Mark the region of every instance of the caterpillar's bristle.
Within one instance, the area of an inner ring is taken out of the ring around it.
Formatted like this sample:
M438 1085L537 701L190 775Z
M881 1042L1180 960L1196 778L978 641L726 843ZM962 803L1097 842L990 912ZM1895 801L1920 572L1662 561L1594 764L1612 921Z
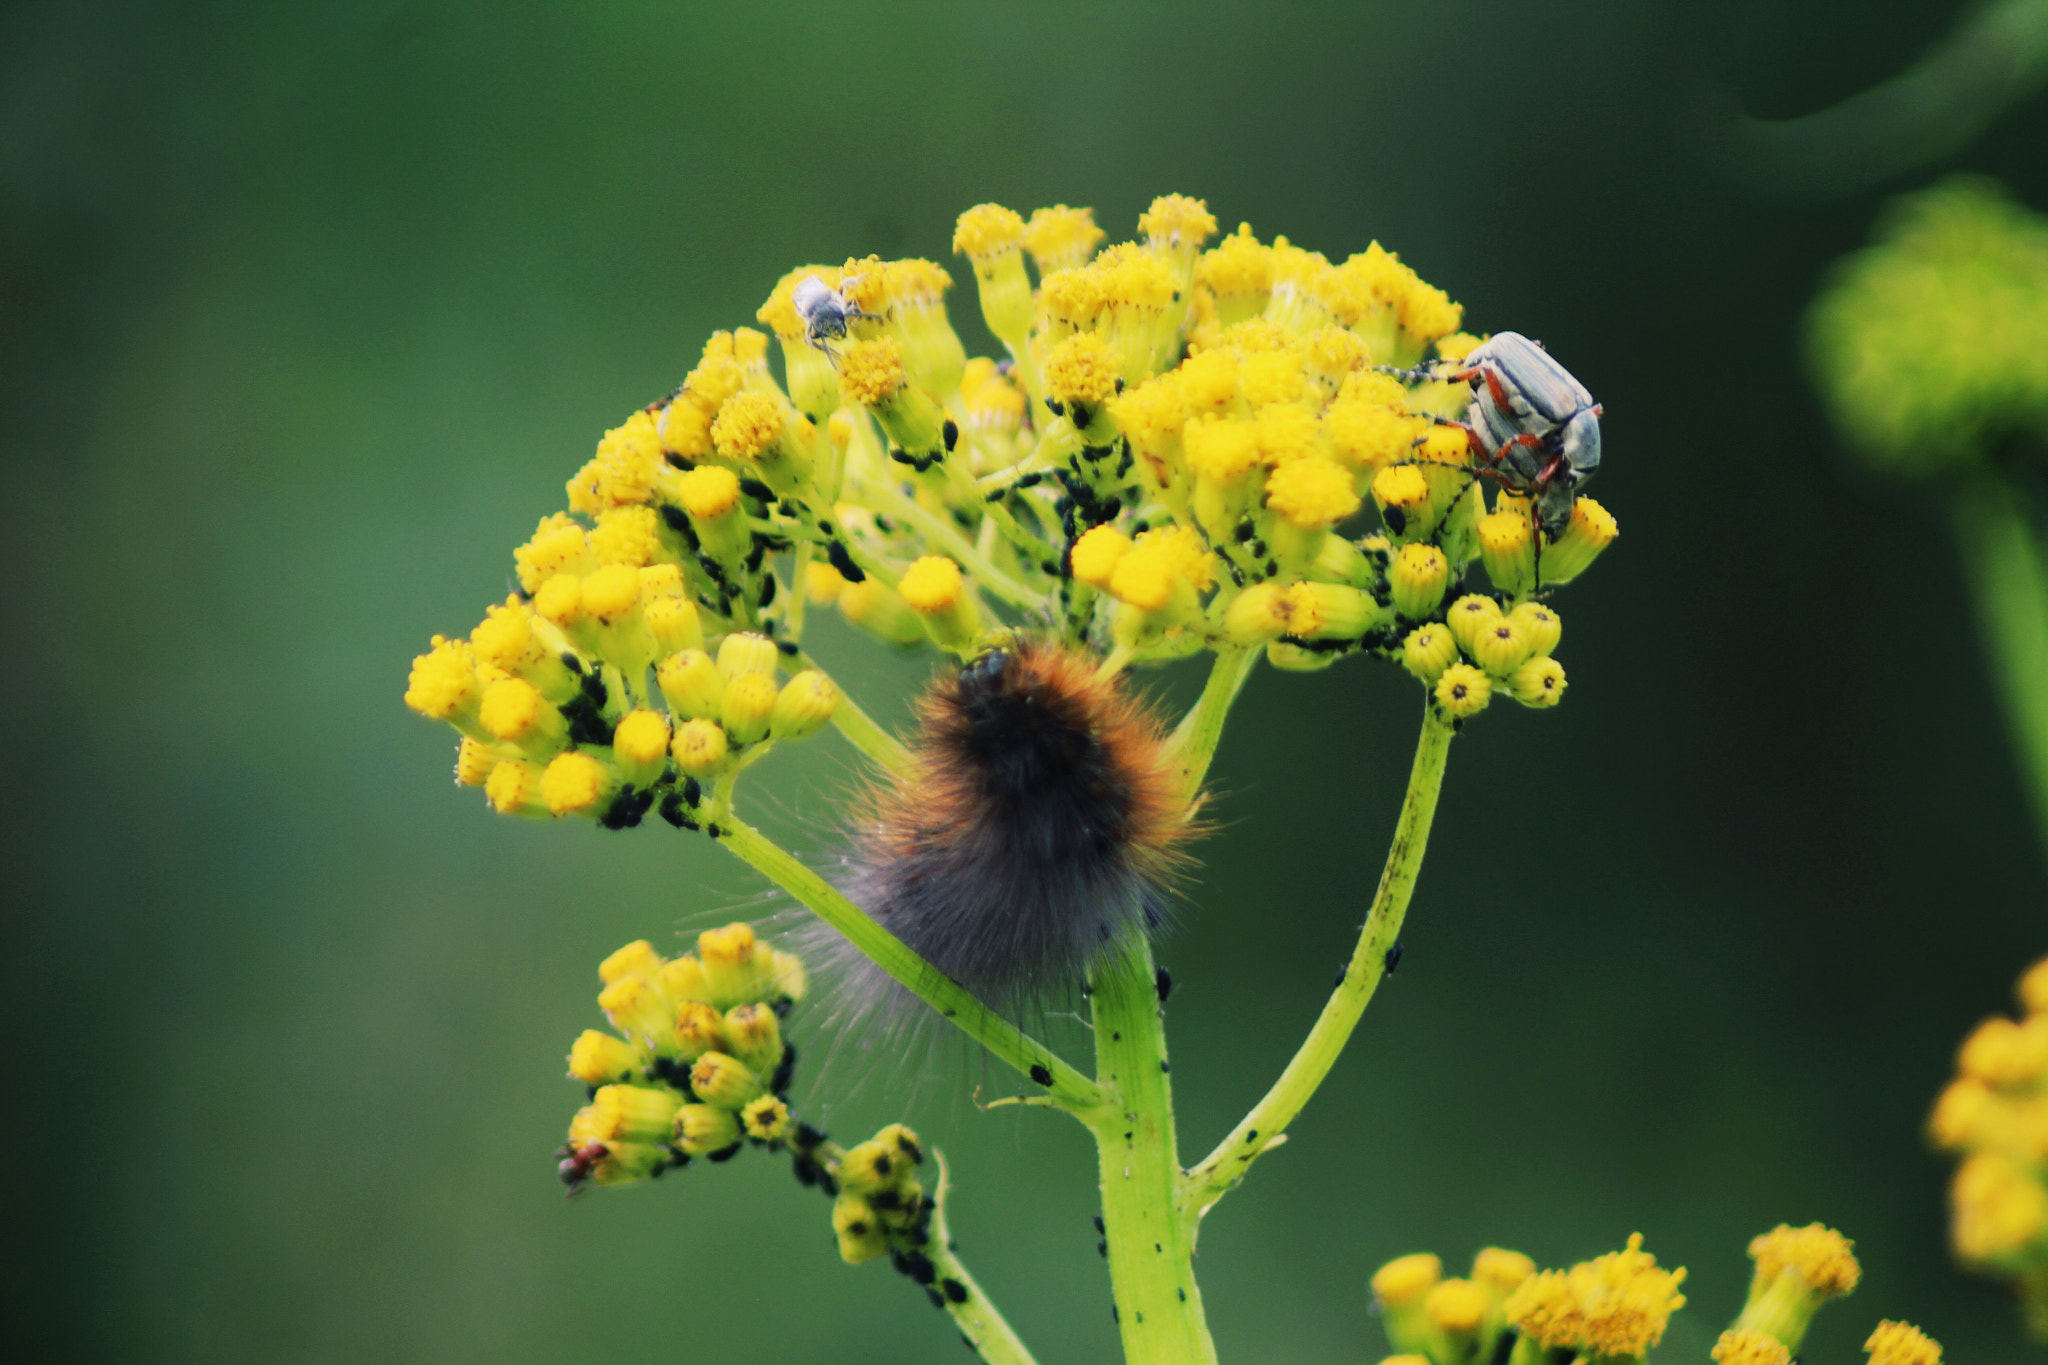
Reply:
M1186 843L1198 830L1192 802L1171 766L1161 723L1089 657L1048 644L1028 643L990 653L936 682L920 702L911 776L873 791L859 804L843 890L883 925L990 1007L1013 1016L1074 995L1093 966L1113 947L1166 924L1170 881ZM870 968L847 984L855 993L907 996Z

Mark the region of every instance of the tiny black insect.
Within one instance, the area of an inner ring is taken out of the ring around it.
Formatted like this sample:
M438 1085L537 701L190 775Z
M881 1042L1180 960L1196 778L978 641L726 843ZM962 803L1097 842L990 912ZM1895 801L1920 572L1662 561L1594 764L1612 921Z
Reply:
M1395 975L1405 954L1405 950L1401 942L1397 941L1386 950L1383 961L1385 977L1391 978Z
M1155 978L1155 986L1158 1000L1163 1004L1168 1000L1173 988L1173 981L1170 971L1162 966L1156 969Z

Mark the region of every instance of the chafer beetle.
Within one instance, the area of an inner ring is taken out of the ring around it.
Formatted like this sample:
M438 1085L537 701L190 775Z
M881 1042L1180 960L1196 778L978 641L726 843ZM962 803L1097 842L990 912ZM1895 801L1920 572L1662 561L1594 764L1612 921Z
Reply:
M1470 383L1474 395L1462 426L1483 463L1479 471L1514 492L1533 497L1537 521L1546 536L1554 540L1568 523L1576 491L1598 471L1601 454L1600 418L1603 409L1580 382L1537 343L1513 331L1499 332L1468 354L1453 373L1432 377Z

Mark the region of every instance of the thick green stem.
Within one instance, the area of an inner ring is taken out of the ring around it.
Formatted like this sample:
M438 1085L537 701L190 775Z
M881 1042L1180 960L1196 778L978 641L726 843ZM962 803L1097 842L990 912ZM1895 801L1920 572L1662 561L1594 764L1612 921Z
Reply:
M1254 1158L1277 1143L1330 1071L1375 992L1384 971L1385 952L1397 941L1421 865L1441 788L1453 730L1426 702L1425 715L1406 793L1383 874L1355 950L1341 980L1312 1029L1275 1084L1222 1143L1184 1178L1180 1192L1183 1217L1194 1218L1240 1181Z
M1127 1365L1208 1365L1216 1359L1192 1265L1193 1227L1176 1196L1181 1179L1163 1025L1150 949L1141 937L1096 973L1091 996L1099 1082L1111 1102L1089 1120L1099 1152L1103 1215L1113 1299Z
M2048 573L2038 530L2030 523L2026 503L2009 487L1992 483L1967 496L1958 507L1958 533L1994 672L2004 699L2039 826L2044 853L2048 853Z
M989 1009L885 929L817 873L735 815L729 815L716 827L719 841L844 936L860 952L999 1059L1045 1088L1059 1106L1084 1117L1104 1102L1103 1090L1044 1046Z

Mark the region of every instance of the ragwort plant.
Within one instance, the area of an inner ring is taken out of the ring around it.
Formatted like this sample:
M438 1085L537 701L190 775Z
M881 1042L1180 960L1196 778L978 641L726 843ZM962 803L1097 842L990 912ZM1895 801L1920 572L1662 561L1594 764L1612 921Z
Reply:
M851 970L824 973L877 1030L905 1007L958 1028L1022 1078L1022 1104L1060 1110L1086 1127L1099 1149L1102 1243L1126 1359L1151 1365L1215 1360L1193 1259L1201 1218L1282 1141L1333 1065L1397 951L1455 734L1498 701L1548 709L1566 690L1552 590L1582 574L1616 537L1615 518L1578 488L1597 466L1597 410L1571 376L1513 333L1489 341L1459 330L1462 309L1376 243L1340 263L1244 227L1209 246L1217 225L1202 202L1169 195L1140 217L1138 239L1106 248L1088 210L970 208L955 235L1004 358L969 358L945 311L950 275L931 261L866 259L790 270L758 311L763 331L715 332L682 386L611 430L515 559L520 588L463 638L438 637L413 666L407 704L461 732L456 776L502 814L627 828L658 820L716 841L815 914ZM1403 667L1421 687L1420 737L1382 876L1355 946L1318 1019L1264 1096L1203 1156L1182 1158L1151 934L1164 923L1186 840L1202 833L1201 788L1233 702L1259 659L1282 671L1319 671L1357 655ZM790 1099L809 972L742 922L711 931L673 958L636 941L599 964L607 1031L585 1031L568 1062L591 1096L571 1120L559 1172L571 1188L623 1185L759 1148L831 1198L830 1225L848 1264L887 1259L992 1363L1032 1360L948 1237L945 1164L901 1123L844 1146L798 1116ZM1424 1253L1385 1266L1373 1285L1394 1350L1435 1365L1640 1360L1661 1338L1685 1272L1660 1268L1635 1237L1625 1249L1561 1271L1488 1247L1461 1279ZM849 812L845 859L814 869L744 819L738 786L758 761L830 723L865 756L875 785ZM1725 1365L1784 1365L1821 1301L1852 1288L1859 1272L1846 1239L1818 1225L1759 1237L1750 1300L1714 1355ZM907 743L873 720L806 649L805 617L829 609L888 645L947 655ZM1199 655L1209 670L1198 702L1170 724L1124 688L1130 672ZM1027 1032L1036 1002L1085 993L1097 1056L1086 1072ZM1939 1350L1910 1327L1886 1323L1870 1341L1883 1365L1927 1365Z

